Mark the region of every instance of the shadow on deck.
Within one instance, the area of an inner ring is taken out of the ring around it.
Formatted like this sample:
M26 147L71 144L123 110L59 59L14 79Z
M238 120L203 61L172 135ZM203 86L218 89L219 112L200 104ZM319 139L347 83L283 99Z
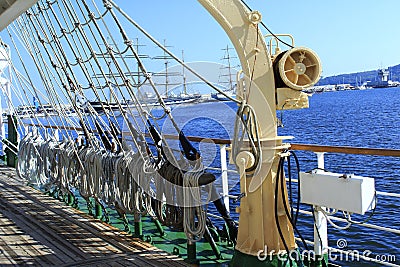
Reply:
M171 255L157 248L138 239L133 238L127 234L115 228L74 209L30 187L26 186L16 174L14 169L0 166L0 266L23 266L27 265L44 266L188 266L184 261L177 256Z

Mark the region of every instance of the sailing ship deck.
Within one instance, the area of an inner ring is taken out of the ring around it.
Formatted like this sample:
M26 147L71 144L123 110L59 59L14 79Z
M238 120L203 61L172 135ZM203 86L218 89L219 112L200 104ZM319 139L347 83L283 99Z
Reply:
M127 234L66 205L24 184L22 180L16 175L15 170L7 167L0 167L0 266L25 266L29 265L38 266L188 266L183 260L138 239L133 238Z

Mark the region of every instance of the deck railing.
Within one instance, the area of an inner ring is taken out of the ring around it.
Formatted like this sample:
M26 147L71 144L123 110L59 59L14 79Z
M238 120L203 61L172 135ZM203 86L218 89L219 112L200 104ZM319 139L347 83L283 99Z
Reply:
M394 157L400 157L400 150L396 149L376 148L351 147L345 146L328 146L308 144L300 144L290 143L290 150L303 151L309 151L315 153L317 161L317 168L324 168L325 161L324 154L327 153L332 153L351 154L377 156ZM228 169L227 154L229 150L229 145L231 145L231 140L227 139L211 138L206 138L194 136L187 136L187 139L193 142L202 142L213 143L220 146L220 158L221 166L217 167L209 167L209 169L220 171L222 179L222 194L225 204L229 211L229 198L236 198L238 197L229 194L228 180L229 178L228 173L237 173L236 170L232 170ZM364 255L357 254L353 251L348 251L331 247L325 247L330 251L370 262L388 266L400 266L396 264L369 257ZM400 235L400 229L396 229L388 227L379 226L373 224L365 223L361 225L368 228ZM51 128L56 131L63 130L75 131L79 132L84 130L80 128L56 126L44 126L32 124L25 124L26 130L30 127L40 127ZM322 251L323 247L319 247L321 243L318 236L314 233L314 241L307 241L307 243L314 245L314 249L317 251ZM377 191L377 195L388 197L400 198L400 194L391 192ZM327 216L332 220L342 222L348 222L344 219L333 216ZM165 139L173 139L177 140L179 136L171 135L163 135ZM308 215L313 215L310 211L301 210L298 212ZM222 219L222 217L214 214L210 214L211 217ZM315 214L318 216L324 216L320 214ZM298 182L295 178L293 182Z

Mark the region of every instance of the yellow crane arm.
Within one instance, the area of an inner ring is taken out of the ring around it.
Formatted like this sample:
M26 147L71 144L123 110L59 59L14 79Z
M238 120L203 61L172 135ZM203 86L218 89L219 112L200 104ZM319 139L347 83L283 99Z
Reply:
M239 93L239 97L246 100L248 104L254 108L258 121L258 129L262 147L261 167L257 173L249 176L245 170L252 162L252 155L245 151L237 156L236 163L241 171L241 192L245 195L241 200L239 211L239 229L236 250L247 255L257 256L260 251L277 253L285 248L279 235L275 219L274 201L275 197L274 191L281 141L277 136L276 117L276 92L272 61L267 49L265 41L259 27L261 20L261 14L256 11L251 11L239 0L198 0L222 27L230 38L240 60L244 77L244 89ZM279 220L285 241L290 249L295 249L293 230L285 213L281 198L278 208ZM280 199L281 193L276 196Z

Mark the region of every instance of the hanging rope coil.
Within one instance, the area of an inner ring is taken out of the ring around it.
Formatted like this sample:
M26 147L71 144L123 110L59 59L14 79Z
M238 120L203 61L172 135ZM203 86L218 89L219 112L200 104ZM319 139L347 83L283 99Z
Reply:
M135 213L138 214L144 215L148 213L153 214L151 207L151 198L152 190L150 186L152 182L152 177L155 173L155 170L152 168L148 158L143 158L137 153L133 159L128 166L133 178L132 184L136 187L134 191L135 204Z
M103 194L102 199L106 204L110 205L118 202L117 199L115 179L116 171L115 173L115 168L116 164L114 163L118 160L119 156L108 151L102 155L102 165L103 169L102 178L102 182Z
M157 173L154 178L155 184L155 198L152 199L152 207L156 216L161 223L173 229L179 230L179 231L183 230L183 209L179 204L179 188L175 185L182 186L182 183L178 184L178 180L182 181L182 172L179 168L177 172L175 168L168 168L168 166L173 165L170 162L162 160L165 162L160 162L161 166L157 171Z
M92 196L94 192L93 185L89 182L89 178L91 175L90 171L87 167L89 163L88 161L89 159L89 155L92 154L94 149L90 147L84 147L84 148L80 150L78 154L80 159L83 163L83 168L80 170L81 174L81 178L79 190L81 196L87 199L88 198Z
M120 208L124 211L131 214L134 210L134 206L132 195L135 189L132 183L131 174L128 167L130 163L133 159L133 152L128 152L123 156L117 159L115 163L116 178L115 182L117 190L118 198L118 204Z
M206 211L202 209L201 188L199 185L199 179L204 172L204 168L200 163L193 170L189 171L184 174L183 183L183 197L185 205L184 209L183 224L184 230L188 240L193 242L197 242L203 237L206 227L206 217L207 219Z
M68 178L67 174L68 170L67 168L74 152L75 146L74 148L74 143L72 140L64 139L61 144L60 144L57 152L58 162L58 184L57 184L59 188L63 194L67 194L71 192L70 180Z
M20 177L26 180L30 183L37 184L42 184L44 178L41 172L41 168L36 167L42 163L42 159L38 153L39 148L43 141L41 137L32 133L29 133L22 139L19 145L18 156L17 172Z

